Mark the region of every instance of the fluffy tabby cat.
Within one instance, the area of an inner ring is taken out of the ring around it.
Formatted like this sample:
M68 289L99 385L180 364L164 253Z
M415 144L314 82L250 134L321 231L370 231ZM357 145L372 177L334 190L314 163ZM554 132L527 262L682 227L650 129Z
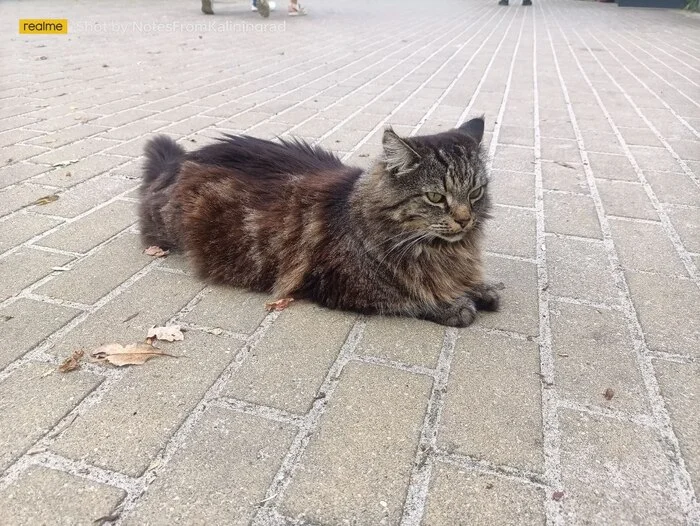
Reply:
M200 276L216 282L272 293L276 297L308 298L328 307L362 312L414 316L450 326L465 327L474 321L477 309L497 310L498 294L483 282L480 249L484 220L489 217L490 202L484 156L480 146L485 125L482 118L470 120L458 128L436 135L402 138L388 128L383 135L383 153L369 172L344 165L335 154L296 139L272 142L251 137L226 135L219 142L188 153L167 136L157 136L146 147L146 163L141 190L140 223L144 244L183 250Z

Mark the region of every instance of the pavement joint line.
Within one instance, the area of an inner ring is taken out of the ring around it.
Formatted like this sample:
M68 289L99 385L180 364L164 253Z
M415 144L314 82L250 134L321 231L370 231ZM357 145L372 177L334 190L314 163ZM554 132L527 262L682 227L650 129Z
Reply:
M688 210L699 210L700 206L696 206L682 203L663 203L662 201L662 205L669 208L674 208ZM689 254L692 254L692 251L688 251Z
M563 195L572 196L579 196L586 195L588 194L583 194L579 192L575 192L566 190L554 189L543 188L543 194Z
M658 39L658 37L652 36L650 37L654 39L655 40L661 42L667 45L671 48L680 53L687 56L692 59L697 61L697 57L689 53L684 50L673 45L673 43L669 42L665 42ZM696 69L696 71L700 72L700 69ZM629 33L629 31L626 32Z
M380 64L394 55L412 47L414 43L408 45L399 47L399 49L388 54L383 54L381 59L373 63L354 73L349 77L340 80L300 101L291 107L274 114L258 122L249 129L251 130L270 121L274 118L278 117L301 106L308 101L313 99L349 80ZM430 46L434 41L427 36L428 42L388 68L375 77L369 82L356 86L348 93L340 97L329 105L324 107L322 111L326 111L352 95L396 68L407 61L422 50ZM367 57L391 47L393 43L349 63L346 67L353 65L357 62L361 62L366 61ZM285 135L313 119L319 112L295 124L289 129L284 132ZM430 28L425 28L426 35L430 35ZM448 27L452 24L448 24L444 27ZM338 73L335 70L333 74ZM432 24L435 26L440 24Z
M515 331L489 327L481 325L478 322L469 327L470 331L480 332L485 334L501 336L520 341L538 342L539 338L538 336L531 335Z
M595 245L603 245L603 240L599 238L575 235L576 234L566 234L555 232L544 232L545 239L551 237L560 239L569 240L580 242L584 242Z
M299 425L299 430L293 440L281 465L266 492L264 502L259 508L251 522L251 526L265 526L269 508L276 507L277 503L282 501L287 488L303 458L304 453L311 438L319 426L321 418L339 382L342 369L350 360L357 346L363 337L366 324L365 316L359 316L353 325L334 362L331 366L318 392L326 395L322 398L317 398Z
M648 219L625 216L621 216L612 214L607 214L607 217L610 219L631 223L644 224L649 224L658 226L662 226L662 221L658 220L652 220Z
M178 268L174 268L165 266L161 266L154 270L160 272L183 276L193 277L195 275L191 271Z
M625 40L662 65L666 68L670 70L675 74L681 77L688 82L692 84L697 88L700 88L700 84L696 82L682 73L673 68L666 63L662 61L645 49L640 46L634 41L621 34L621 32L617 32L617 35L622 37ZM700 107L700 103L695 100L688 99L696 106Z
M449 85L444 89L443 93L439 96L412 130L410 135L416 135L418 132L430 118L437 108L447 96L452 91L454 87L471 65L476 56L477 56L499 27L503 20L502 18L492 30L483 40L480 46L472 54ZM470 102L474 100L479 92L481 85L478 85L471 97ZM482 75L482 79L488 76L492 62L490 62ZM492 54L492 60L499 52L503 39L501 39L498 46ZM509 31L512 24L515 19L515 14L510 23L506 29L506 33ZM463 112L459 119L466 118ZM472 106L468 105L469 109Z
M569 41L565 38L566 44L579 69L595 98L599 107L613 130L619 143L638 178L661 221L662 226L667 236L671 242L689 274L699 289L700 287L700 274L694 262L686 250L679 235L648 181L631 150L626 142L595 87L582 66ZM599 66L641 116L641 112L629 95L624 89L602 64L595 54L590 52L594 59ZM669 144L668 149L674 156L680 159L671 149ZM590 51L588 44L582 40L583 45ZM561 32L561 26L557 23ZM577 32L577 36L581 39Z
M621 422L625 422L649 428L656 429L656 424L652 416L641 413L636 414L613 410L602 406L590 404L583 404L570 400L559 398L558 403L558 408L581 412L591 415L615 420Z
M660 351L649 350L648 353L652 360L657 360L668 361L670 362L684 364L691 364L696 363L699 361L692 356L666 352Z
M495 61L495 58L500 51L505 39L501 39L495 50L491 53L491 57L472 94L469 101L460 115L456 123L458 125L465 121L467 117L472 110L473 105L478 96ZM508 34L513 23L516 19L518 12L515 10L509 24L505 30L505 34ZM489 156L489 161L491 167L493 163L492 156Z
M594 302L586 299L550 294L550 303L564 303L588 307L600 310L611 311L622 311L622 307L619 305L612 305L605 303Z
M485 255L499 258L530 263L535 263L537 259L528 257L516 255L505 253L496 252L487 250L484 250L483 253Z
M280 409L229 397L220 397L212 399L209 403L209 407L219 407L277 422L298 427L301 425L304 417L301 415L296 415Z
M114 522L114 526L120 526L128 515L135 507L150 485L157 477L159 468L167 465L175 453L179 450L190 435L194 428L213 401L220 398L225 386L259 342L279 316L280 312L272 311L264 318L253 333L249 336L244 346L240 349L222 372L205 393L195 407L187 416L156 456L149 466L140 477L141 487L138 492L128 494L126 499L119 504L120 511L119 518ZM170 319L177 319L188 306L194 306L202 297L202 290L177 314Z
M79 258L84 256L84 254L76 252L62 250L51 247L46 247L39 245L26 245L24 248L32 250L62 255L75 258Z
M672 473L677 492L684 514L688 517L692 512L695 500L692 484L665 402L661 395L658 381L652 361L649 355L645 337L634 306L631 299L630 291L613 242L610 225L605 214L594 176L589 164L584 142L562 72L549 26L546 26L550 46L556 71L579 148L587 183L594 202L605 244L606 251L613 269L613 274L621 296L625 317L639 368L657 429L662 440L664 452L667 456L669 468ZM540 12L544 15L545 11L539 6Z
M74 460L46 451L41 451L33 454L26 454L7 471L0 483L0 490L4 489L17 480L25 471L34 466L38 466L69 474L82 479L86 479L95 482L112 486L122 490L128 494L138 490L140 484L138 480L121 473L94 466L83 461Z
M539 335L538 348L542 380L540 384L541 400L544 464L544 474L547 485L560 492L563 487L561 457L561 431L559 426L558 397L555 381L555 364L552 340L550 303L550 285L547 261L547 250L545 233L544 198L541 153L540 114L540 101L538 75L538 30L536 13L532 10L532 45L534 150L536 239L536 264L538 288ZM544 505L547 526L560 526L565 525L564 502L550 498L549 492L545 490Z
M680 274L673 272L662 272L621 267L626 271L630 273L665 278L669 277L681 281L691 282L693 280L686 274Z
M350 360L373 365L404 371L413 374L428 376L435 379L436 373L436 369L432 369L428 367L416 365L408 364L398 361L370 355L352 355Z
M513 148L525 150L531 150L534 148L531 146L520 144L506 143L500 142L502 143L498 143L502 146L506 146L509 148Z
M629 97L625 92L632 106L645 123L658 139L677 161L684 172L694 181L696 185L700 186L700 179L692 173L686 162L678 156L662 134L658 130L642 113L640 108ZM636 75L629 70L598 38L594 36L598 42L606 48L611 56L615 57L618 63L631 75L651 93L659 100L664 100L652 90ZM678 89L666 79L649 68L623 46L616 43L620 48L670 86L675 89ZM674 110L669 105L668 107L678 120L697 137L700 137L700 133ZM687 95L679 91L684 97L688 98ZM580 40L580 35L574 30Z
M90 305L52 297L45 295L30 292L20 293L18 297L36 301L70 308L81 311L90 311Z
M345 160L351 156L361 147L380 129L408 102L412 99L414 95L429 83L456 56L477 36L485 25L500 12L496 10L486 10L484 14L492 11L493 15L483 23L482 21L482 26L471 36L461 44L457 48L451 55L442 62L441 66L408 95L385 117L352 148L342 159ZM473 26L477 24L483 15L481 15L453 38L432 53L408 72L383 90L364 105L356 110L330 130L324 134L312 144L317 144L339 129L350 120L362 112L364 108L375 102L394 87L407 78L420 68L433 57L445 49L455 40L465 33ZM501 16L500 23L505 16Z
M506 479L523 484L533 485L546 491L553 489L543 474L508 466L495 464L486 460L475 458L467 455L441 450L434 450L431 455L434 462L450 464L466 470L479 472Z
M443 344L438 360L438 364L425 415L420 438L402 514L400 526L419 526L422 522L426 506L432 471L432 461L429 453L436 449L439 429L454 351L459 332L456 328L447 328ZM521 15L521 22L517 40L512 55L503 98L492 136L486 169L489 173L493 165L493 153L498 143L500 126L507 102L515 64L522 38L526 17ZM494 59L506 39L517 16L516 12L503 34L487 68L481 77L482 81L487 77ZM460 116L457 125L461 122L475 99L475 94L470 100L465 110ZM421 120L418 125L412 130L411 135L416 134L425 121ZM482 44L481 49L494 33L495 27ZM496 27L501 26L502 18ZM451 84L449 90L455 85Z
M419 441L403 508L403 513L400 522L400 526L409 526L420 525L424 516L432 472L432 459L430 453L437 448L437 438L451 366L455 347L459 334L456 328L447 328L444 333L444 338L424 418Z
M183 330L192 331L215 335L216 336L221 336L232 339L242 341L247 341L249 337L248 335L225 330L219 327L213 327L203 326L186 322L180 320L176 322Z
M492 205L496 208L500 208L520 210L525 211L533 212L535 211L535 207L526 206L503 203L495 203Z
M682 64L689 69L691 69L697 73L700 73L700 69L693 66L683 61L676 56L662 48L654 44L648 39L647 43L653 45L651 46L667 56L673 59ZM655 40L659 40L655 37L651 37ZM627 33L629 36L629 32L624 32ZM621 33L619 30L617 33Z

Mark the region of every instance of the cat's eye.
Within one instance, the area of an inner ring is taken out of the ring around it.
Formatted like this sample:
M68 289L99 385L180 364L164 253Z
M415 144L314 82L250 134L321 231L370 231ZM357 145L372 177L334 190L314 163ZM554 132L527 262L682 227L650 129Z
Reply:
M470 201L473 203L479 200L483 197L484 191L484 186L482 186L472 191L470 195Z
M425 194L427 199L432 203L436 204L441 202L445 200L445 196L442 194L435 192L428 192Z

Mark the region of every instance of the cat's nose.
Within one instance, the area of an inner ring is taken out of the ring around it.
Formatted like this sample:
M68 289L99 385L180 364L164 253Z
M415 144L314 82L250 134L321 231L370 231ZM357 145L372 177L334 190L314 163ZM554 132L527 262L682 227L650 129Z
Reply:
M465 217L467 218L454 218L454 221L463 229L467 228L471 223L471 218L469 217Z

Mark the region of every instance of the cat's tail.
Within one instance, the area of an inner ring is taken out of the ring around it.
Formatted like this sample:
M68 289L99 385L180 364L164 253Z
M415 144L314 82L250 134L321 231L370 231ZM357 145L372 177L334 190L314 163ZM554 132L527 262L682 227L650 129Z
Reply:
M144 186L148 185L165 175L170 180L178 170L186 153L186 151L171 138L165 135L158 135L147 143L145 147L145 151L146 161L144 166L143 179Z

